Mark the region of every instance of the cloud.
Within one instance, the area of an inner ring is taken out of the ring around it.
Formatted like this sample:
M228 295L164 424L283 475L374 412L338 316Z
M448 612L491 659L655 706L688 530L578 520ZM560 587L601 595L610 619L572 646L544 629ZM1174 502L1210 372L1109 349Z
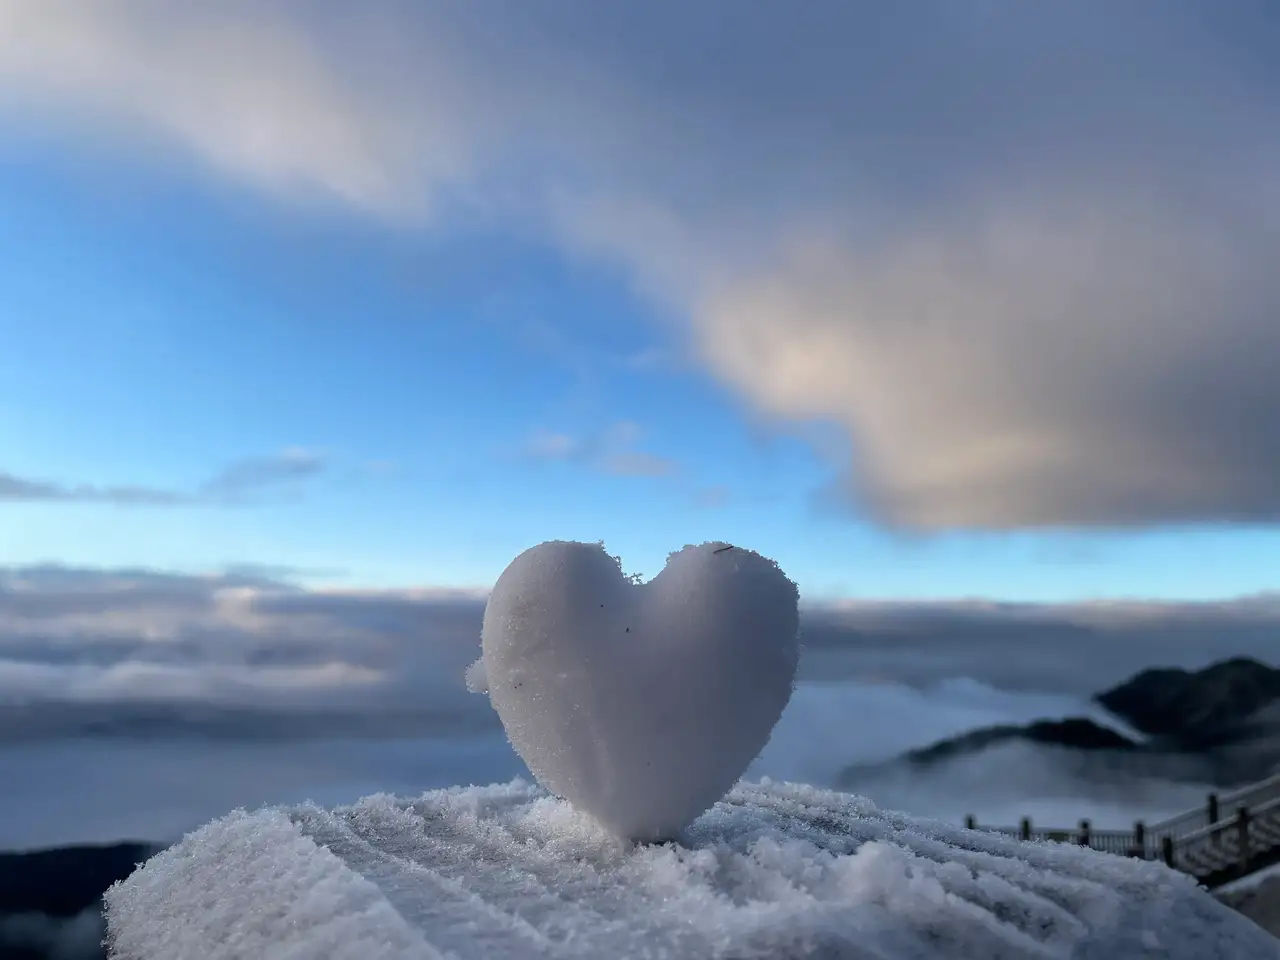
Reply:
M195 705L257 715L285 712L307 717L370 715L413 729L446 721L452 712L475 723L464 689L463 670L475 658L486 592L429 589L368 591L309 589L261 576L225 575L194 576L153 571L32 567L0 569L0 704L75 707L66 717L100 717L131 705ZM1280 597L1264 595L1213 603L1119 602L1056 605L971 602L807 604L802 612L803 678L923 686L964 675L1003 689L1051 690L1086 696L1150 665L1196 667L1240 653L1271 658L1280 621ZM177 711L171 718L176 729L191 715ZM35 722L13 728L37 730Z
M463 697L462 670L475 656L484 595L466 591L311 591L257 575L192 576L141 570L90 570L40 567L0 569L0 712L16 723L3 725L21 738L67 736L96 730L120 736L159 726L175 736L190 728L205 734L242 736L256 724L262 735L297 736L378 730L393 736L436 729L486 728L490 717L459 712Z
M19 477L9 473L0 472L0 501L51 502L97 502L136 506L169 506L192 502L192 497L174 491L138 486L98 486L90 484L65 485L47 481Z
M523 446L523 453L533 460L571 460L580 456L583 446L580 441L566 433L548 431L539 429L533 432Z
M439 97L414 98L414 109L387 110L396 100L389 78L379 79L376 63L353 64L349 83L339 65L343 55L302 17L235 0L225 5L180 8L152 0L57 0L35 5L5 0L0 3L0 78L22 90L24 101L41 106L63 103L127 128L140 128L178 145L214 168L264 188L302 195L324 195L388 217L422 209L423 195L406 196L401 185L408 179L456 178L466 173L469 157L466 117L442 105ZM419 63L418 80L432 86L433 56ZM360 24L343 18L342 29L361 34ZM365 36L367 43L395 38ZM419 37L419 54L431 38ZM448 87L447 80L434 88L438 94Z
M139 661L112 664L50 665L16 661L0 661L0 691L21 691L23 698L42 700L54 698L93 703L151 699L150 691L163 690L166 702L226 702L245 706L261 698L377 685L386 678L378 669L338 661L280 666L229 664L205 664L194 670L191 666Z
M365 461L361 464L359 469L362 474L375 477L388 477L396 475L400 470L400 465L397 461L385 458Z
M1083 716L1141 738L1084 695L1037 690L1007 690L959 675L917 685L890 680L853 680L842 683L803 683L798 686L784 716L756 764L773 775L808 782L832 783L851 763L867 766L895 760L910 750L932 744L962 732L1003 724L1025 724L1036 720ZM814 734L815 729L848 731L841 750L835 751ZM869 728L860 718L876 717L874 728Z
M48 957L58 960L96 960L102 956L102 945L107 931L101 907L94 905L70 917L58 916L32 911L0 914L0 946L12 949L16 955Z
M671 459L640 451L622 451L605 455L600 462L601 468L607 473L620 476L647 476L653 477L673 475L678 469L678 465Z
M203 491L208 495L216 497L233 497L265 487L308 478L317 475L325 469L327 464L326 458L320 453L298 447L289 447L272 456L244 458L230 463L202 487Z
M177 506L216 503L220 504L241 503L264 488L304 480L322 472L327 466L327 458L316 452L294 447L286 449L275 455L246 458L230 463L194 492L130 485L61 484L56 482L19 477L9 473L0 472L0 502L52 502L103 503L121 506Z
M523 444L522 453L530 459L541 461L556 461L580 463L596 471L615 476L642 477L663 477L678 474L680 465L672 459L636 448L644 433L640 425L632 421L622 420L586 437L576 437L567 433L536 429Z
M90 122L176 144L211 168L278 195L327 195L376 216L446 223L462 216L536 233L573 254L603 259L688 327L705 366L755 408L788 423L831 422L844 433L842 495L888 522L923 529L1274 521L1280 513L1280 382L1266 366L1279 347L1277 249L1280 70L1271 54L1280 39L1264 5L930 2L901 11L874 4L820 3L794 9L721 3L557 6L385 4L353 21L306 3L177 5L146 1L0 3L0 87L12 109L33 108L42 122Z
M412 794L428 787L503 779L522 772L486 699L466 692L462 676L478 650L486 592L449 590L345 591L306 589L260 576L192 576L154 571L0 567L0 756L11 771L0 848L130 836L164 840L237 805L296 801L345 802L380 789ZM795 698L751 775L798 776L829 785L848 764L879 762L909 748L983 724L1096 711L1086 697L1149 665L1197 667L1234 655L1274 659L1280 623L1280 597L1266 595L1212 603L1106 603L1059 605L970 602L821 604L801 608L802 670ZM973 766L946 766L906 775L894 767L846 784L882 803L957 820L965 813L1013 822L1024 813L1069 823L1081 816L1120 822L1192 804L1204 790L1134 776L1074 771L1055 757L1040 753L984 756ZM69 774L96 785L93 805L65 787Z
M681 370L683 366L682 361L672 350L654 346L649 346L626 355L622 359L623 366L631 370L644 373L664 373Z
M230 578L243 578L251 582L272 582L277 583L316 579L337 579L345 576L350 572L342 568L330 567L311 567L281 564L255 563L241 562L227 565L222 568L222 574Z
M728 504L732 498L732 493L726 485L713 485L695 490L692 501L698 506L706 509L718 509Z
M919 528L1133 525L1164 521L1262 521L1280 519L1280 500L1269 477L1280 462L1280 392L1263 358L1280 354L1280 326L1271 319L1280 302L1266 223L1280 208L1225 217L1217 211L1179 217L1128 198L1093 195L1062 204L1037 202L1003 211L998 205L871 252L832 245L798 251L775 273L723 291L707 300L700 317L705 357L714 370L771 414L831 419L845 428L854 445L845 488L894 523Z
M809 605L802 613L802 638L806 651L802 670L810 679L905 683L920 688L950 677L966 676L1004 689L1058 691L1090 696L1149 666L1165 666L1198 669L1231 656L1248 655L1270 663L1276 660L1275 638L1280 628L1280 594L1270 593L1223 601L1187 602L1145 601L1097 601L1061 604L972 601L847 601Z

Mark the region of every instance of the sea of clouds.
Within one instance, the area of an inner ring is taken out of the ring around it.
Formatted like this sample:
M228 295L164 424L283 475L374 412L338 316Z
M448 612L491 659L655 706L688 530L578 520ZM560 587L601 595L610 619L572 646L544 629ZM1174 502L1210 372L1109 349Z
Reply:
M311 799L331 805L379 791L410 795L438 786L504 781L527 772L508 744L487 699L467 692L462 673L478 652L484 595L452 591L321 591L249 574L200 576L48 567L0 570L0 777L7 785L0 820L0 850L127 838L166 841L233 807ZM1024 812L1045 824L1066 826L1087 815L1099 826L1161 815L1198 803L1209 786L1187 778L1158 779L1090 764L1062 751L1016 743L925 770L893 762L903 751L982 726L1084 714L1120 727L1088 698L1152 664L1197 667L1234 655L1268 656L1280 623L1280 598L1263 596L1224 603L1047 605L967 603L802 605L800 681L773 738L747 773L853 789L884 806L957 821L967 812L986 822L1013 823Z

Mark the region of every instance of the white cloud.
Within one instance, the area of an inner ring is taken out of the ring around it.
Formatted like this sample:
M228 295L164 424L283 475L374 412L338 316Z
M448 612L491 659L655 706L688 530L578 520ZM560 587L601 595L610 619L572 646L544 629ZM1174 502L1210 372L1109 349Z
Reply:
M33 699L51 699L78 702L105 702L161 700L251 706L267 698L312 693L331 695L345 688L363 688L383 683L387 679L382 671L355 664L335 662L282 667L195 663L179 665L132 660L109 665L87 664L47 664L0 659L0 703Z
M363 209L393 217L422 212L429 198L423 191L404 192L406 181L427 183L464 176L470 167L468 124L446 99L399 89L370 62L343 64L343 50L332 48L299 10L234 0L218 4L174 4L159 0L3 0L0 4L0 76L26 100L52 104L68 102L109 122L134 125L175 142L215 168L269 189L328 194ZM427 36L418 41L417 79L428 90L448 85L433 83L434 63ZM363 32L355 19L346 19L343 27L355 34ZM366 42L384 39L370 22Z

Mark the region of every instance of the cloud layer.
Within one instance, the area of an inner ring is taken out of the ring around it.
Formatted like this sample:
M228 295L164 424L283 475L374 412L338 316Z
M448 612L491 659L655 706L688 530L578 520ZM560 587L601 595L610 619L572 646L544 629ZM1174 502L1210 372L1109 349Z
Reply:
M1267 366L1280 348L1276 177L1280 132L1279 28L1265 4L1156 3L926 4L888 11L883 4L635 5L378 4L351 18L308 4L171 5L148 0L0 2L0 91L9 106L129 132L134 151L174 144L215 170L285 196L327 196L386 219L499 219L581 254L620 264L635 284L683 316L707 368L761 412L784 419L833 421L848 433L842 490L889 522L925 529L1275 520L1280 511L1280 385Z
M377 791L412 793L434 786L506 779L523 771L485 698L465 692L462 672L478 653L483 595L435 591L340 592L307 590L252 572L195 578L143 570L0 569L0 766L13 773L6 789L0 848L131 837L167 840L234 806L310 799L332 804ZM1222 603L1048 605L955 603L829 605L801 610L803 649L799 687L772 740L750 772L830 784L850 763L868 764L980 725L1089 713L1088 695L1152 664L1196 667L1242 653L1274 659L1280 627L1280 597L1263 596ZM1199 802L1202 788L1088 776L1038 752L898 777L893 767L850 784L879 802L957 820L965 812L1013 823L1023 812L1065 824L1089 815L1098 823L1121 823Z
M242 458L226 465L194 492L136 485L102 485L86 483L67 484L41 479L23 478L0 470L0 502L106 503L121 506L175 506L199 504L238 504L268 488L282 486L316 476L327 468L327 460L321 453L291 446L273 455Z
M460 591L312 591L252 573L192 576L137 570L109 571L38 567L0 569L0 710L23 721L2 726L13 735L42 738L91 731L127 737L133 729L256 737L350 734L412 735L494 727L483 701L466 693L462 672L477 654L484 595ZM1280 597L1262 596L1218 603L1096 603L1069 605L952 603L854 603L808 607L802 613L802 679L922 688L964 676L1001 689L1055 691L1076 697L1089 695L1153 664L1195 668L1234 655L1272 656L1280 629Z
M493 728L489 717L472 710L462 682L462 668L475 657L482 601L471 594L455 592L312 592L253 575L187 576L130 570L108 572L45 567L0 571L0 714L16 722L1 725L11 739L93 735L192 734L252 739L303 736L398 736Z

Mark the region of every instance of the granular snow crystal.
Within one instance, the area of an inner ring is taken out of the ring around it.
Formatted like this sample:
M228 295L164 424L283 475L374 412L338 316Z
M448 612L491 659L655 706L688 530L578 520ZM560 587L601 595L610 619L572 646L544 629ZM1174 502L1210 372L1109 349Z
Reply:
M535 786L518 781L505 785L432 791L413 801L379 795L332 811L313 806L236 813L207 825L156 856L106 896L109 946L115 960L330 958L334 960L419 960L423 958L813 958L863 960L1130 960L1277 960L1280 942L1165 866L1056 843L1033 843L878 811L861 798L799 785L741 783L671 843L641 845L620 841L591 818Z

